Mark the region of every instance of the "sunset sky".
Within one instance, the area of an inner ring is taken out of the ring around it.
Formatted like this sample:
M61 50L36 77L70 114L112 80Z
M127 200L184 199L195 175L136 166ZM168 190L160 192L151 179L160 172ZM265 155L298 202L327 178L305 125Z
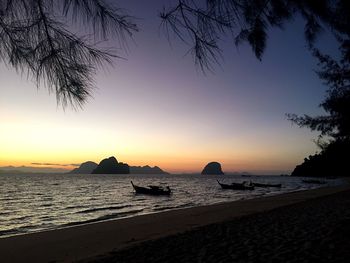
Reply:
M304 41L302 20L297 20L287 26L285 30L275 29L270 32L266 50L261 62L256 59L249 46L243 45L236 49L231 38L223 39L222 45L224 57L221 66L217 66L214 73L204 74L196 68L190 55L185 56L189 47L175 40L170 45L164 35L160 34L158 13L167 1L154 1L148 6L142 6L143 1L120 1L120 6L126 8L134 16L141 30L130 43L128 52L120 53L128 60L115 60L114 66L98 72L95 79L97 88L83 109L77 111L56 105L55 94L49 94L45 87L37 90L34 82L0 63L1 88L0 105L0 166L30 166L34 163L73 164L89 160L97 162L104 158L114 155L120 161L133 165L156 165L169 172L199 172L209 161L219 161L226 172L243 171L258 173L289 173L307 156L318 150L313 141L318 135L291 124L285 117L285 113L312 114L322 113L318 106L323 97L325 88L313 70L317 69L316 61L310 54ZM333 55L336 51L333 39L324 33L318 42L321 49Z

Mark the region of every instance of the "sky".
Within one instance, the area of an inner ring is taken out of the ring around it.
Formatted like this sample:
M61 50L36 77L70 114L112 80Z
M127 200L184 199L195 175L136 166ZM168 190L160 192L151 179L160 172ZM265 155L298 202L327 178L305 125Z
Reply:
M118 2L135 17L140 30L129 44L128 52L120 51L126 60L116 59L113 66L99 71L95 77L96 88L92 97L80 111L57 106L55 96L42 87L37 88L33 81L0 62L0 166L38 166L43 162L47 166L69 169L74 168L73 164L78 164L89 160L97 162L112 155L120 161L133 165L156 165L169 172L178 173L200 172L209 161L219 161L226 172L248 172L264 174L289 173L308 156L318 150L313 140L319 135L291 124L286 118L285 113L308 114L312 115L324 113L318 106L323 99L325 88L314 72L318 63L307 50L303 35L303 25L301 20L297 19L283 30L277 29L270 30L266 50L261 61L256 59L249 46L244 44L237 49L231 39L222 39L223 59L220 65L215 67L215 71L204 74L196 67L190 55L185 55L189 47L174 39L169 43L159 29L160 20L158 14L164 4L172 1L153 1L145 7L136 0ZM325 33L318 39L318 45L328 53L333 54L337 48L333 39Z

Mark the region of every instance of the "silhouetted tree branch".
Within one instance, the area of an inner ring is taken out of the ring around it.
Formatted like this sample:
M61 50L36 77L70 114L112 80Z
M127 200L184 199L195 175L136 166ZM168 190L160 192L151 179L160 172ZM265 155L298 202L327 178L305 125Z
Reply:
M317 75L329 86L326 97L321 106L329 115L313 117L307 115L299 116L289 113L288 118L302 127L307 127L321 132L321 136L329 136L336 140L350 139L349 115L350 95L350 70L349 66L350 60L350 1L344 0L238 0L204 0L200 1L188 0L178 0L176 5L164 10L160 15L167 35L172 32L180 39L191 46L190 50L194 57L195 63L199 65L202 70L211 69L221 52L218 43L222 35L229 34L233 36L236 46L246 41L250 45L257 58L261 60L265 47L269 29L273 27L282 27L293 18L300 15L305 21L304 33L306 41L310 50L318 60L321 68ZM314 45L316 38L323 28L329 29L338 40L342 57L339 61L321 53ZM326 145L319 140L319 144Z
M132 22L132 18L121 9L108 4L103 0L0 0L0 59L7 64L34 77L39 86L41 82L51 91L55 92L59 103L66 105L80 106L90 94L93 83L93 75L98 67L110 62L116 54L91 43L105 40L109 37L115 37L119 42L120 46L125 48L127 39L137 30L137 26ZM257 58L261 59L265 48L269 29L273 27L281 27L300 14L305 19L305 37L310 48L314 48L313 44L317 36L323 27L328 27L339 39L349 38L349 17L350 3L346 0L177 0L175 5L161 12L162 24L167 35L173 34L190 46L189 52L193 55L195 63L204 71L211 68L220 60L221 52L219 41L224 35L231 35L236 45L245 42L249 43ZM71 32L78 26L78 22L84 25L84 30L76 30L84 33L88 27L93 33L90 37L78 35Z
M321 136L329 136L336 140L350 140L350 58L349 54L350 48L350 40L342 40L340 46L342 58L338 61L329 56L322 54L318 49L313 49L314 56L318 59L321 68L318 72L319 77L323 80L328 87L326 97L320 105L329 115L313 117L307 115L299 116L292 114L288 115L289 119L302 127L308 127L312 130L315 130L321 132Z
M99 48L95 45L89 43L91 39L83 36L78 36L69 30L74 26L71 22L81 21L90 27L93 33L94 40L107 40L107 36L116 37L121 45L125 45L127 37L130 37L137 28L135 24L131 22L131 17L125 14L123 10L107 5L103 0L64 0L60 1L48 0L1 0L0 5L0 59L20 72L24 72L34 77L38 85L42 83L51 91L56 93L57 101L63 105L81 106L89 95L93 84L92 76L97 68L105 63L111 63L111 58L116 56L114 52Z
M317 36L322 30L323 26L330 28L335 34L349 34L348 22L349 20L347 13L349 9L349 2L344 0L267 0L178 0L176 5L164 10L160 13L166 34L173 33L180 39L191 46L190 50L194 57L195 62L204 70L212 68L213 63L217 63L221 52L218 42L223 35L228 34L232 35L237 45L243 42L248 42L257 58L261 60L266 44L268 30L273 27L282 27L292 19L299 15L305 19L305 38L311 49ZM340 17L345 20L340 21Z

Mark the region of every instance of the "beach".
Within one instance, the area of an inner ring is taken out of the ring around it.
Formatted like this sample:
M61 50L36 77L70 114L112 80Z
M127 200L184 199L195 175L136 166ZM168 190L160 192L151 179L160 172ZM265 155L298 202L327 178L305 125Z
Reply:
M238 201L199 207L181 209L79 226L0 239L0 250L1 262L164 262L308 262L315 260L326 262L344 262L348 254L350 227L350 186L345 185L336 187L323 188L255 199Z

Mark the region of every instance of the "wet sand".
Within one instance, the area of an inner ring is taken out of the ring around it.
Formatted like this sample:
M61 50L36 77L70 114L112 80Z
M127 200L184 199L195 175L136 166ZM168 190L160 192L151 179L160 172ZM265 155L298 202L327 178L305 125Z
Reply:
M332 188L324 188L250 200L177 210L153 214L50 231L0 239L0 262L72 262L76 261L87 262L310 262L314 260L321 262L343 262L349 256L350 238L350 187L348 185Z

